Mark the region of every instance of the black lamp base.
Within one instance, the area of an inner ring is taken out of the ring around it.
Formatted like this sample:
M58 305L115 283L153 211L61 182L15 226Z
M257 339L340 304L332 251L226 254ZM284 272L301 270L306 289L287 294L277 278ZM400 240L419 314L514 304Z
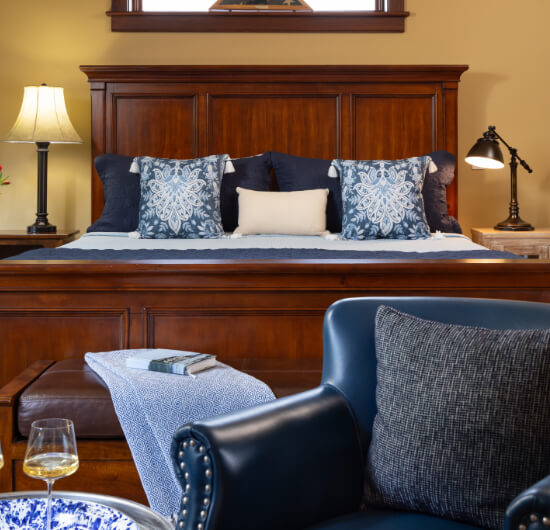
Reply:
M56 226L50 224L48 220L47 205L47 162L49 146L49 142L37 142L38 163L37 196L37 208L35 223L27 227L27 234L39 234L56 233Z
M34 224L27 227L27 233L30 234L54 233L56 233L56 226L49 224L46 220L46 223L42 223L37 221Z
M509 216L507 219L501 222L494 226L494 230L513 231L530 231L535 230L533 226L527 222L523 221L519 216L517 217Z

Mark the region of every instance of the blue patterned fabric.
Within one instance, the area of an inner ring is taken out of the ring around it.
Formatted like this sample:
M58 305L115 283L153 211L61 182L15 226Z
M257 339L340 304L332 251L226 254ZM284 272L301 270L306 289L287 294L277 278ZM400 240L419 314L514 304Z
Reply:
M142 351L138 349L85 354L85 361L103 380L109 388L115 410L129 446L147 497L152 508L163 515L170 516L177 510L181 497L181 489L174 473L169 454L172 436L178 427L186 423L228 413L261 403L272 401L275 395L266 384L251 376L219 362L214 368L197 373L194 377L126 368L126 358ZM176 354L176 350L162 350L169 355Z
M138 157L133 160L139 166L141 194L139 209L139 220L137 231L142 238L156 238L160 239L173 238L217 238L224 234L220 210L220 185L228 155L213 155L208 157L189 160L164 159L148 157Z
M61 248L43 248L31 250L18 255L5 258L4 261L13 260L160 260L168 259L174 260L217 260L221 259L250 260L264 259L269 260L294 259L346 260L350 259L361 260L403 260L464 259L525 259L520 256L507 252L488 250L417 252L385 251L364 251L312 249L278 249L252 248L193 250L157 250L149 249L133 250L89 249Z
M399 160L382 160L362 161L334 159L332 163L341 177L343 207L342 238L356 240L383 238L400 239L422 239L431 237L424 209L422 190L426 170L431 160L429 155Z
M427 513L496 530L501 530L507 505L521 492L550 473L550 334L550 329L500 330L445 324L418 318L382 305L376 314L375 335L377 364L376 413L366 469L365 494L366 504Z

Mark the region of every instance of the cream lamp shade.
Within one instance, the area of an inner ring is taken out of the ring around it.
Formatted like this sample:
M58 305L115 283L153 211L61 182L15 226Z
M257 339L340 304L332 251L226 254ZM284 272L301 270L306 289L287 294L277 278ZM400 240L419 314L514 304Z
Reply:
M15 143L35 143L37 147L38 168L37 191L37 210L35 223L27 227L27 232L32 234L51 233L56 233L56 226L49 223L47 209L47 160L50 143L66 143L73 144L82 143L82 140L74 128L69 118L65 104L63 88L43 85L39 86L30 86L24 87L24 95L22 105L14 125L3 141Z
M30 86L24 87L24 93L23 102L18 116L14 125L7 135L4 141L11 142L38 143L42 142L53 143L82 143L82 140L74 128L69 118L65 104L63 88L43 85L41 86Z

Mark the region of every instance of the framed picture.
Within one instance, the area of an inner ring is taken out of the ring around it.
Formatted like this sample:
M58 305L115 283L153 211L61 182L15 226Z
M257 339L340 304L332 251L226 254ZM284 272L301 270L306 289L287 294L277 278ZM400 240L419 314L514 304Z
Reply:
M263 10L308 11L312 11L309 5L303 0L218 0L210 7L210 11L231 10Z

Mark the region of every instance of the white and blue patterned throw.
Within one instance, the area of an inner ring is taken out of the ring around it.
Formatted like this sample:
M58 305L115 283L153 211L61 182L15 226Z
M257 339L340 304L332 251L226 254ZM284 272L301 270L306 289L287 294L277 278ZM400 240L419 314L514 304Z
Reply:
M142 238L219 238L224 234L220 209L220 197L221 181L225 166L229 159L229 155L213 155L207 157L189 160L163 159L143 156L134 158L131 171L139 171L140 175L141 198L139 204L139 219L137 231Z
M132 520L117 510L101 504L59 498L55 497L52 501L52 515L51 526L52 530L138 530L138 525ZM32 530L44 530L46 526L46 498L14 498L0 501L0 530L13 530L17 529Z
M144 350L123 350L97 353L87 353L85 357L87 363L106 383L111 393L113 404L131 451L151 508L168 517L177 511L181 497L181 489L173 471L170 455L170 446L173 433L183 424L234 411L273 400L275 395L267 385L253 377L220 363L216 367L200 372L193 377L126 368L126 358ZM157 350L169 356L181 353L175 350Z
M342 238L356 240L383 238L402 239L423 239L431 237L424 209L422 189L426 171L432 160L428 155L399 160L346 160L336 159L332 161L332 166L336 168L342 180L342 197L343 205Z

